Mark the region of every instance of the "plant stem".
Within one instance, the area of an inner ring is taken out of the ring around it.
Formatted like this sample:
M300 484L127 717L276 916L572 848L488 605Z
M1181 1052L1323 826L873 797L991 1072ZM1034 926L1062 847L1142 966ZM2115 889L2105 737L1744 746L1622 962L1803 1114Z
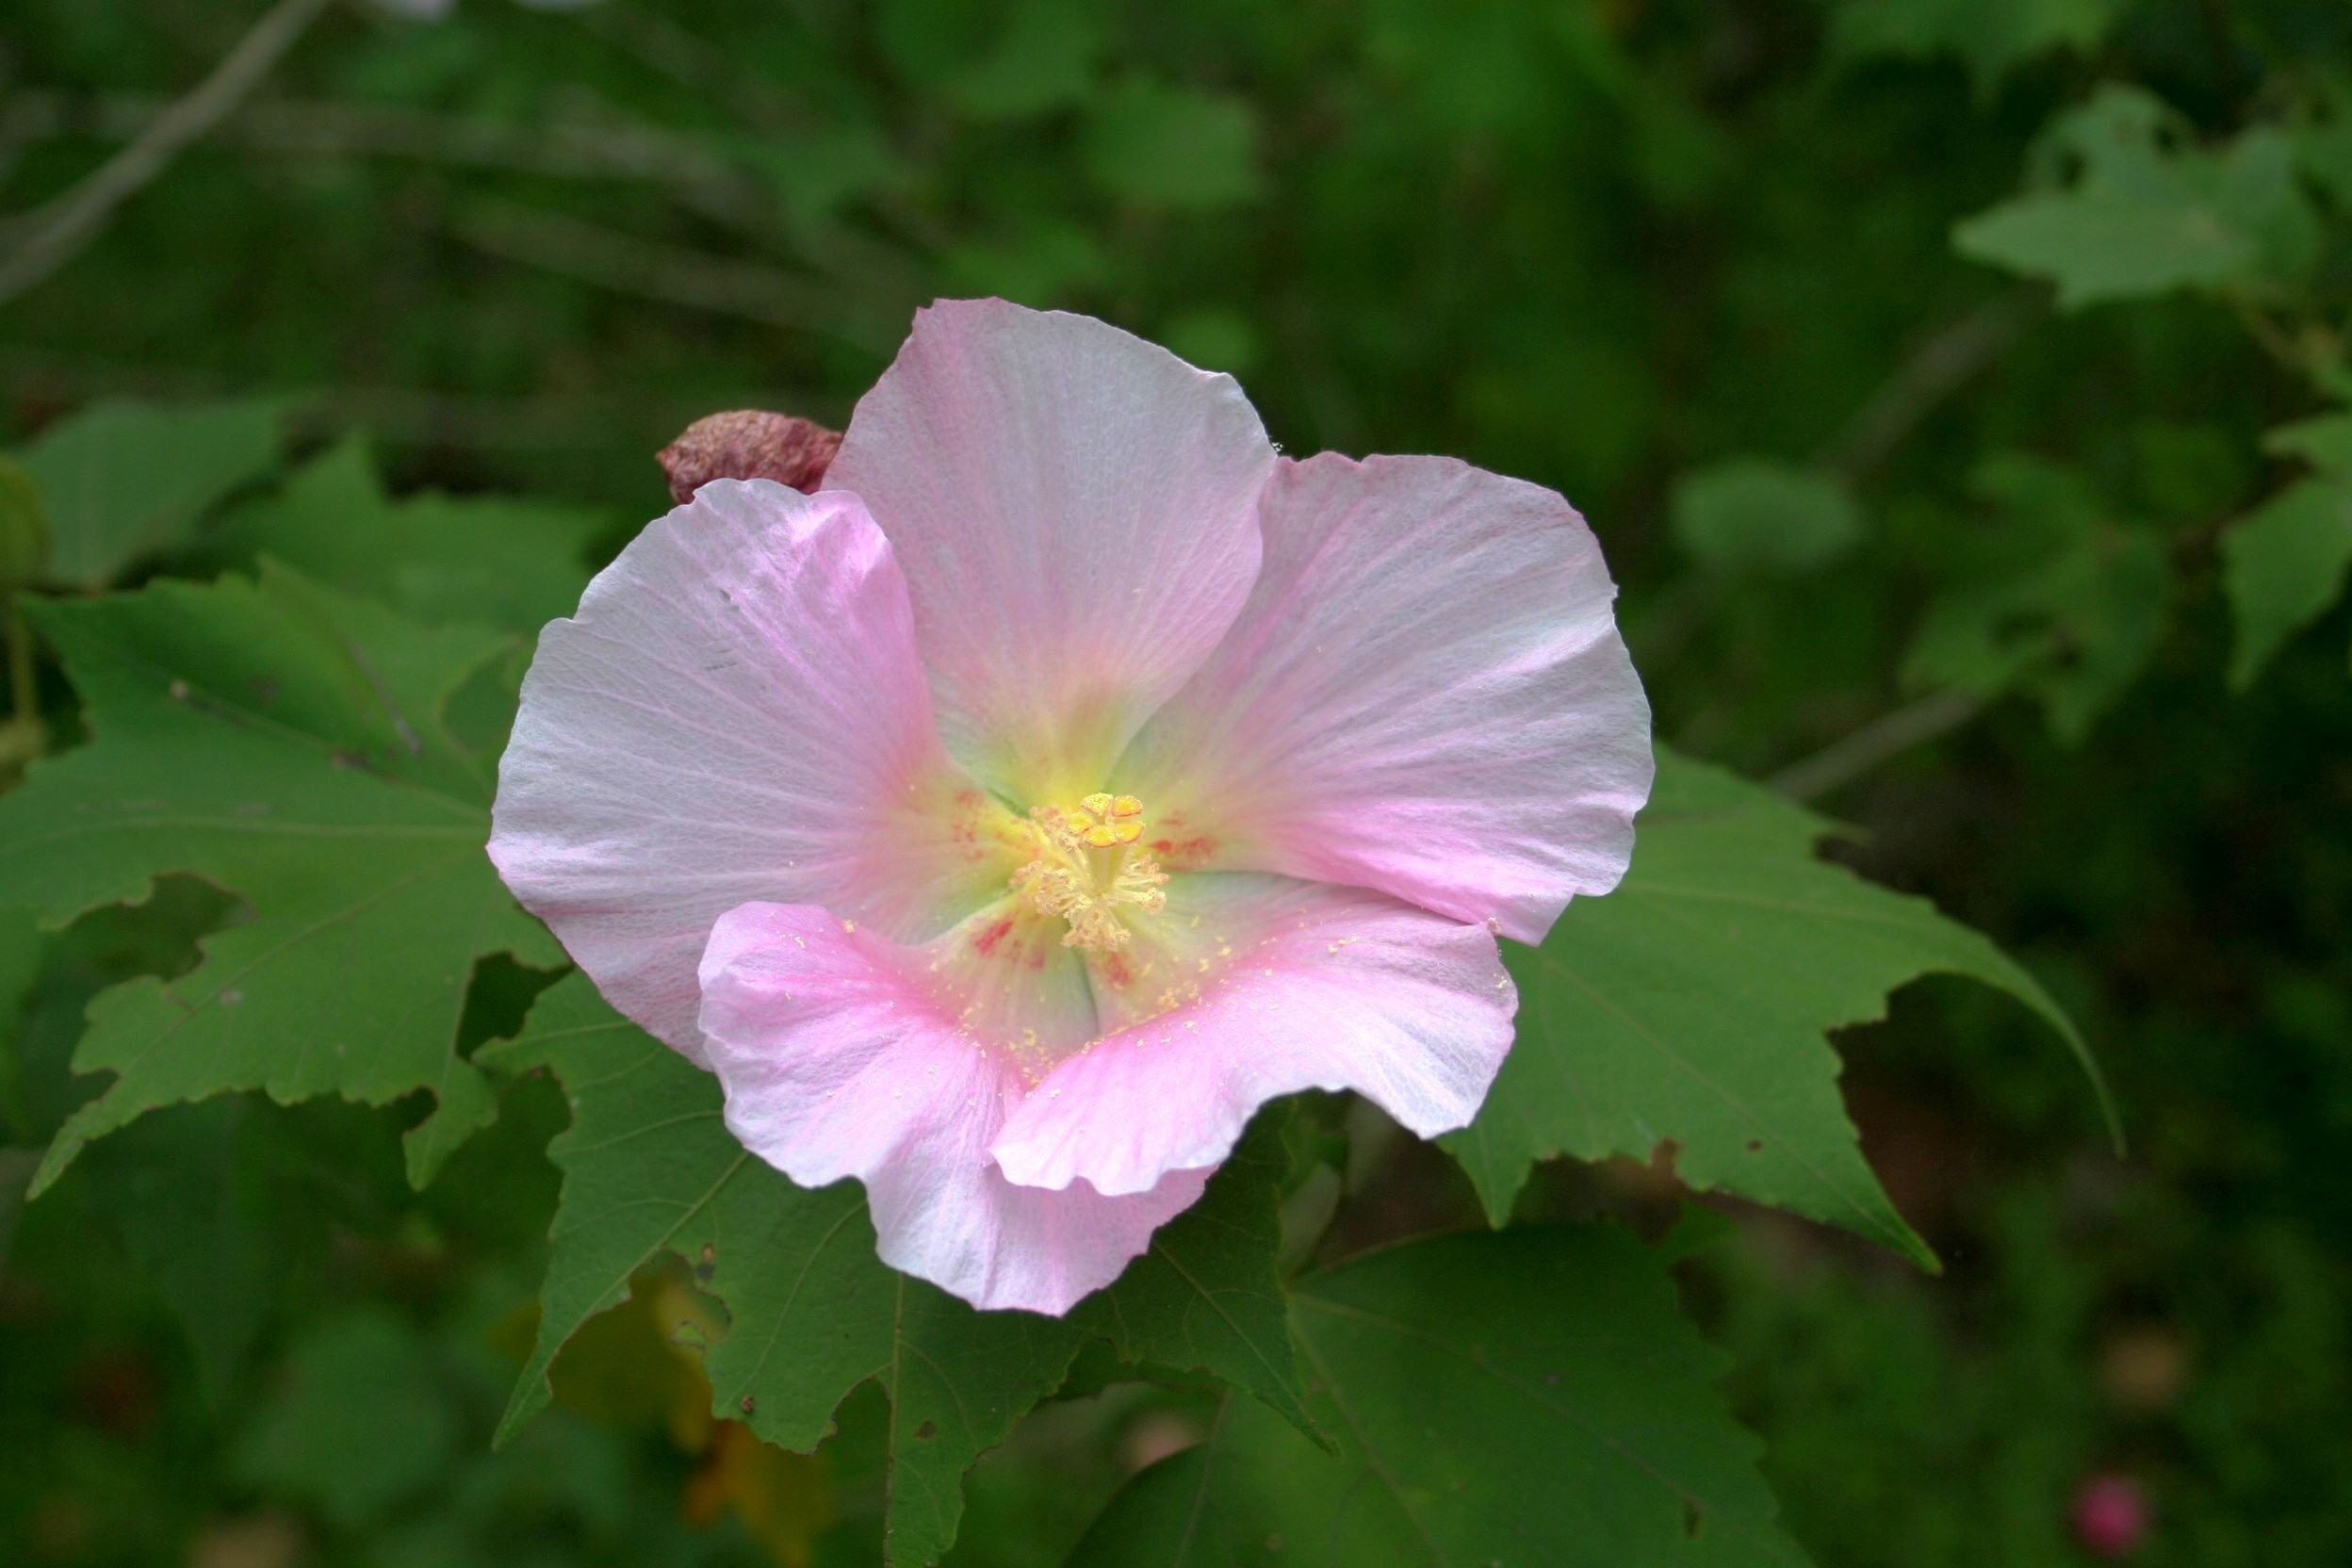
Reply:
M38 723L39 706L33 651L29 630L18 612L13 592L0 596L0 625L5 627L11 716L20 723Z
M0 724L0 789L12 784L25 767L46 751L47 735L39 712L39 697L30 630L18 610L15 591L0 592L0 640L5 640L10 698L9 717Z
M2037 292L2021 289L1991 301L1934 332L1816 453L1814 463L1849 483L1855 483L1892 454L1929 414L2002 354L2042 308Z
M1886 714L1807 758L1775 773L1765 782L1787 797L1807 803L1834 792L1903 751L1962 726L1984 708L1986 699L1975 693L1954 688L1939 692Z
M155 120L146 132L71 189L35 212L33 234L0 262L0 303L46 279L100 232L115 208L155 178L186 146L202 136L246 97L328 5L330 0L280 0L196 88Z

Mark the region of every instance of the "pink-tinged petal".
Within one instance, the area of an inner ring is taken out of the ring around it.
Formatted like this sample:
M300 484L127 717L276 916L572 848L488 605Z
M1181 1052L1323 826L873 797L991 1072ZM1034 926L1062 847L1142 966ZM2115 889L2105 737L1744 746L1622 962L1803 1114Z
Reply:
M1516 995L1490 930L1437 915L1377 892L1265 876L1207 874L1173 879L1166 922L1136 922L1134 943L1118 956L1133 977L1106 987L1098 962L1098 1004L1137 1020L1059 1064L1012 1113L990 1148L1004 1175L1021 1185L1126 1194L1154 1190L1171 1172L1215 1167L1228 1155L1253 1112L1268 1099L1311 1088L1359 1091L1423 1137L1468 1124L1511 1047Z
M1102 1033L1094 992L1082 954L1062 942L1069 926L1062 921L1039 915L1009 896L985 906L922 948L923 986L939 1012L965 1032L990 1043L1032 1079Z
M1079 1182L1055 1191L1012 1185L992 1164L988 1149L1027 1084L1012 1057L945 1012L923 954L842 923L820 907L752 904L721 918L702 963L703 1025L711 1063L725 1088L727 1124L745 1147L805 1186L855 1177L865 1185L882 1260L983 1308L1019 1308L1057 1315L1114 1279L1148 1247L1152 1231L1198 1200L1207 1172L1177 1171L1132 1196L1106 1197Z
M1245 600L1259 562L1258 500L1274 458L1257 416L1232 378L1200 372L1159 348L1092 318L988 301L945 302L921 312L895 363L859 403L825 482L860 495L891 540L911 588L919 643L950 750L982 777L1023 803L1068 798L1102 787L1105 770L1137 727L1207 657Z
M1529 942L1540 940L1572 895L1607 892L1624 874L1653 774L1649 707L1612 617L1613 586L1591 530L1559 494L1439 457L1376 457L1361 462L1329 454L1281 466L1266 495L1264 565L1247 606L1211 660L1152 722L1116 770L1116 787L1147 799L1163 860L1168 867L1253 869L1369 887Z
M914 645L910 604L887 542L854 496L806 497L769 482L718 481L645 531L588 587L577 614L544 630L501 767L489 853L522 903L544 920L615 1007L699 1061L697 964L717 917L749 901L821 902L895 935L923 938L1001 891L1011 863L998 834L1011 820L949 761L938 736Z

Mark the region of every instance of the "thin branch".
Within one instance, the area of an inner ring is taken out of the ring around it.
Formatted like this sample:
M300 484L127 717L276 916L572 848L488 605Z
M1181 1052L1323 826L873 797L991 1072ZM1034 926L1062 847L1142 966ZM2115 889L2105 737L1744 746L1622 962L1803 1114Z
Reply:
M30 633L17 609L14 590L0 596L0 625L5 627L11 716L20 724L38 725L39 703Z
M76 186L29 216L33 234L0 263L0 302L6 302L50 275L95 237L118 206L155 178L191 142L201 137L250 93L323 10L331 0L279 0L204 81L153 123L146 132Z
M1856 409L1813 456L1813 466L1851 487L1893 454L1934 409L1997 360L2042 306L2036 290L2022 289L1988 302L1936 330ZM1720 607L1722 584L1704 574L1693 573L1662 593L1641 626L1638 650L1646 662L1674 658Z
M2042 307L2038 291L2022 289L1991 301L1933 333L1856 410L1814 456L1814 466L1851 486L1896 452L1933 410L1998 359ZM1985 701L1972 693L1940 692L1888 714L1776 775L1768 782L1791 799L1811 800L1833 792L1908 747L1959 727L1982 710ZM1721 596L1720 580L1695 573L1666 592L1637 629L1642 655L1651 661L1672 657L1712 613Z
M776 386L666 393L633 390L509 398L379 385L331 384L295 392L286 413L295 431L329 438L358 426L396 442L465 449L564 451L606 448L622 439L649 449L712 407L742 406L767 399L822 415L845 416L846 410L822 389ZM62 353L25 345L0 341L0 379L48 399L79 402L97 396L130 395L166 400L288 396L284 384L258 384L198 368Z
M210 140L241 151L302 157L375 156L410 159L446 167L587 180L643 181L656 185L688 209L743 234L764 247L796 243L821 270L866 288L918 302L933 292L930 275L900 250L856 235L840 224L796 223L781 234L774 190L741 169L723 151L701 139L647 126L553 121L530 126L484 117L442 115L395 105L310 101L275 101L246 106L216 125ZM57 92L21 93L0 111L0 148L20 140L82 136L119 139L139 137L168 107L167 102L128 94L79 100Z
M758 131L773 137L786 137L810 129L810 115L769 82L745 78L736 56L704 40L667 16L624 4L607 4L570 10L570 19L606 42L630 54L636 61L701 99L716 97L734 116Z
M17 590L0 591L0 640L5 640L10 706L8 718L0 724L0 787L4 787L47 750L47 732L41 714L31 631L20 612Z
M1949 688L1887 713L1811 756L1772 774L1766 783L1788 798L1807 802L1825 796L1905 750L1961 727L1984 710L1987 700L1977 693Z
M2295 340L2257 304L2241 294L2231 293L2229 302L2251 337L2277 365L2300 376L2308 376L2311 369L2311 364Z
M566 12L575 23L693 94L698 101L718 101L740 122L771 140L786 144L823 129L824 122L798 96L771 78L745 72L735 56L657 11L615 1ZM952 237L941 224L912 204L888 190L871 193L870 207L915 246L933 253L948 245ZM830 232L802 237L832 251L813 258L832 270L861 273L872 266L856 236L828 224ZM887 265L898 260L890 252L872 253Z
M481 116L449 116L392 104L281 99L247 105L223 117L210 138L216 144L292 156L384 156L483 170L582 179L639 180L733 189L748 204L758 196L756 185L716 150L699 139L643 127L547 121L525 124ZM170 101L136 94L110 94L90 98L43 91L17 94L0 116L0 139L44 139L81 136L106 140L135 139L147 134L171 108Z
M1854 413L1818 452L1814 462L1852 484L1887 459L1935 408L1998 359L2040 309L2040 297L2034 290L2021 290L1994 300L1934 333Z
M462 241L501 258L537 267L619 292L832 337L875 352L888 353L898 341L897 312L879 312L871 302L855 301L798 275L771 267L733 261L643 239L562 215L514 204L485 200L470 204L455 217L450 229Z
M648 451L713 406L733 407L765 399L800 408L824 409L829 402L828 393L771 385L753 391L702 396L634 392L601 396L564 395L510 399L383 387L338 386L320 389L307 411L297 415L296 428L330 435L359 427L391 440L435 448L511 451L565 451L609 449L621 432Z

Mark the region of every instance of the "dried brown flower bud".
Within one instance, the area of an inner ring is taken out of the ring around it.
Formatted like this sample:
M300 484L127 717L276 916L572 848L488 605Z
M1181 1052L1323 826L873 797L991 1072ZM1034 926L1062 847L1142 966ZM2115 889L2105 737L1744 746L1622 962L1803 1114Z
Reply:
M816 492L841 444L841 434L802 418L755 409L718 413L696 421L658 455L675 499L682 505L702 485L715 479L769 479L807 493Z

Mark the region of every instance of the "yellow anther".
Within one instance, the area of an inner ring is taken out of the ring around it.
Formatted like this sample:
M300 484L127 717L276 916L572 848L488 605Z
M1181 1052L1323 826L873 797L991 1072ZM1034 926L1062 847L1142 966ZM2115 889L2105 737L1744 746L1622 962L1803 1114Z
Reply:
M1134 797L1099 792L1085 797L1073 808L1041 807L1032 810L1033 858L1011 876L1010 885L1037 912L1069 922L1063 944L1097 952L1125 947L1131 936L1115 912L1120 906L1152 911L1164 907L1166 876L1148 851L1138 847L1145 826L1142 804Z

